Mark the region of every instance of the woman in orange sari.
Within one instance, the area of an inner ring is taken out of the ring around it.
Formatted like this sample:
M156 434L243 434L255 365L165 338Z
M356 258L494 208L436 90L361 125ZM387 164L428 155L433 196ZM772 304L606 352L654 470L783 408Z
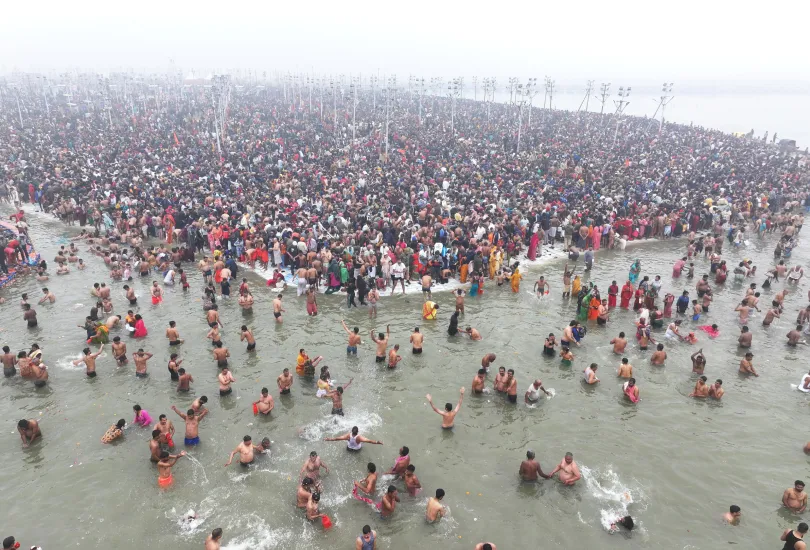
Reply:
M166 232L166 240L167 244L172 244L174 235L174 230L176 223L171 213L167 212L163 218L163 222L164 228Z
M468 274L469 265L470 264L466 262L461 265L459 272L460 270L460 281L462 284L466 283Z
M589 303L588 318L590 320L596 320L598 316L599 307L601 303L597 293L593 293Z
M510 279L511 288L514 294L519 292L520 282L523 276L519 273L519 269L516 265Z

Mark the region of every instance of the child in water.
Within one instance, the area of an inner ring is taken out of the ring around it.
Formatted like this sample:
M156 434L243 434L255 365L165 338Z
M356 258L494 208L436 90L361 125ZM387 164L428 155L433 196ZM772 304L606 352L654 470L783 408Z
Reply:
M609 532L612 534L619 530L619 526L624 527L628 531L632 531L634 527L634 521L630 515L619 518L617 518L614 523L611 524Z

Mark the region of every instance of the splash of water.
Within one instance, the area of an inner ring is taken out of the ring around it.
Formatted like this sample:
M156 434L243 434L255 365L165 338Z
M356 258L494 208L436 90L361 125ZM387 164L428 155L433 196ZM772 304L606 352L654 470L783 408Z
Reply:
M361 434L365 434L373 428L382 424L382 420L379 415L365 411L355 410L349 410L347 416L331 415L321 418L310 424L306 425L299 429L299 436L303 439L309 441L318 441L328 434L343 434L349 432L353 426L357 426Z
M640 489L634 488L631 493L631 488L621 480L615 472L608 466L604 470L592 469L580 464L580 469L587 488L590 494L600 505L600 523L608 531L616 519L628 515L628 509L630 505L636 503L636 498L643 502L643 494Z
M207 485L209 482L204 468L202 464L195 458L191 454L186 454L185 457L189 459L195 466L193 473L193 479L196 483L197 478L197 474L198 468L202 473L203 480L201 485Z

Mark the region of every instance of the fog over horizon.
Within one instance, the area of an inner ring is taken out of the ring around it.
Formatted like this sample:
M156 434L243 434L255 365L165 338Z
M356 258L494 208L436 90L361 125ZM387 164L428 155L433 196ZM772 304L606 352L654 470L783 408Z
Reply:
M77 3L9 3L0 34L0 74L22 71L55 75L68 71L109 73L119 71L164 74L171 70L203 77L213 72L272 75L278 72L324 75L398 75L399 86L407 86L408 74L423 77L497 77L505 86L507 77L555 79L561 93L584 89L586 80L629 86L654 92L662 81L676 82L677 91L776 91L794 93L810 93L810 62L803 40L803 23L810 10L797 2L780 3L780 9L751 11L738 3L685 1L677 4L655 5L634 0L619 5L593 2L544 5L525 2L413 2L396 7L364 0L342 4L318 1L301 4L282 4L247 1L225 3L149 0L130 5L87 0Z

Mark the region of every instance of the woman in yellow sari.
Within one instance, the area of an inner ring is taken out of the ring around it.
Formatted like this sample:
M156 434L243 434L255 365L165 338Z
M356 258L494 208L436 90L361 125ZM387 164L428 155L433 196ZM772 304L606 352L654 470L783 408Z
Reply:
M488 262L489 272L489 279L494 280L498 265L497 252L497 246L494 246L490 254Z
M519 271L519 267L515 267L510 279L511 288L514 293L519 293L520 282L523 276Z
M572 289L571 296L575 298L578 296L579 292L581 289L581 281L579 275L575 275L575 276L572 282Z

